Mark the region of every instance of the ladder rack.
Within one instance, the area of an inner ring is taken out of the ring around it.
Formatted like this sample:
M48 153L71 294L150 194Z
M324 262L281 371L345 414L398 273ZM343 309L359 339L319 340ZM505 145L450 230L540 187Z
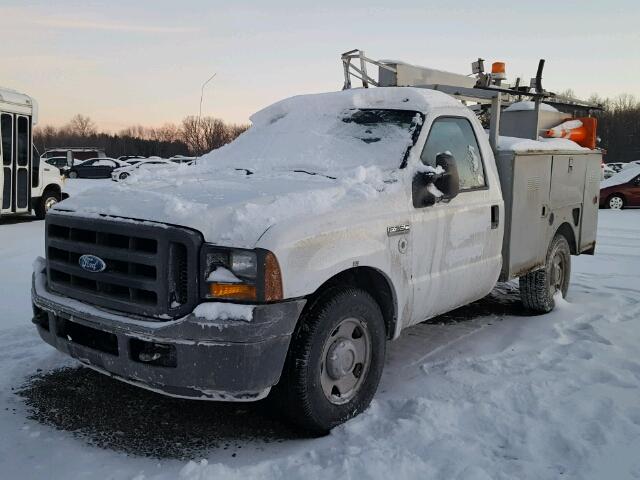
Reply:
M525 98L533 100L535 120L531 129L523 138L538 139L540 116L540 106L543 102L573 114L591 115L594 110L602 110L602 106L577 99L557 95L542 88L542 73L545 61L540 60L535 78L531 78L530 87L519 86L520 79L517 79L515 87L502 85L501 78L489 73L484 73L484 61L480 59L472 65L476 77L407 64L399 61L385 60L374 60L366 56L363 50L355 49L341 54L344 74L343 90L352 88L352 77L362 81L362 88L377 87L409 86L440 91L454 97L463 102L471 102L481 105L480 112L486 112L490 106L490 132L489 137L492 148L496 150L500 126L500 119L502 108ZM373 78L368 71L368 66L378 68L378 79Z

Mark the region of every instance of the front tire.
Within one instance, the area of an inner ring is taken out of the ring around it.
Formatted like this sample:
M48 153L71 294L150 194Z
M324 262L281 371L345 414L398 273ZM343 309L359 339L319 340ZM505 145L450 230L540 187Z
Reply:
M45 191L41 198L37 203L34 209L36 218L41 220L45 218L46 213L56 204L60 201L60 196L57 192Z
M570 279L571 267L571 254L568 241L561 233L554 237L549 247L544 268L526 274L519 279L521 301L527 309L542 313L547 313L553 310L555 306L554 296L559 292L564 299L567 293Z
M74 179L78 178L78 173L74 171L70 171L67 178Z
M284 414L293 424L314 435L321 435L365 410L376 392L384 364L386 341L385 325L380 306L369 293L357 288L345 286L330 289L319 297L302 316L293 335L281 379L275 390L275 394Z
M616 210L620 210L624 208L625 204L624 199L619 195L615 194L608 198L607 205L610 209Z
M118 175L119 180L124 180L129 177L129 174L127 172L123 172Z

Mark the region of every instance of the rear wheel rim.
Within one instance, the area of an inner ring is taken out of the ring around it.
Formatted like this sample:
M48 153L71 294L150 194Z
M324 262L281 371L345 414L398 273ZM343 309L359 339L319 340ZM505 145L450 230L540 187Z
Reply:
M621 209L623 206L623 202L621 198L617 196L613 196L615 197L610 198L609 203L610 208L613 209Z
M557 251L553 257L551 262L550 287L550 291L552 296L559 292L561 292L564 296L564 285L566 273L564 256L561 252Z
M330 403L338 405L347 403L355 397L360 390L370 368L372 347L371 335L366 325L362 320L350 317L343 320L335 327L325 342L322 353L320 371L320 381L324 395Z

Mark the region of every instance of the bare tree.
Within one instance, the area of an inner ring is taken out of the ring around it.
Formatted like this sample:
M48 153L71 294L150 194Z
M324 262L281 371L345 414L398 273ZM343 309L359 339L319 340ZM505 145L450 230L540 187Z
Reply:
M70 121L65 128L70 133L77 136L85 138L95 135L97 131L95 124L89 117L81 114L77 114Z

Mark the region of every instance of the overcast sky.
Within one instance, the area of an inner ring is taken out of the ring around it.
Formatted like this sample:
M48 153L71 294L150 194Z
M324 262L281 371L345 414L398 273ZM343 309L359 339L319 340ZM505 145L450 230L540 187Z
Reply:
M3 0L0 5L0 84L33 95L40 103L40 124L62 125L78 112L92 117L100 128L113 131L134 124L158 126L198 112L200 85L216 71L218 76L206 87L202 113L235 122L247 122L250 114L278 99L300 93L336 90L343 84L339 53L358 47L374 58L391 58L461 73L470 73L470 62L480 56L490 61L506 61L508 77L534 77L538 58L546 58L544 86L555 91L571 88L581 97L596 92L605 97L625 92L640 96L640 0L580 1L429 1L423 0L347 2L326 0L306 6L304 1L138 1L110 0L102 2L60 0L43 2Z

